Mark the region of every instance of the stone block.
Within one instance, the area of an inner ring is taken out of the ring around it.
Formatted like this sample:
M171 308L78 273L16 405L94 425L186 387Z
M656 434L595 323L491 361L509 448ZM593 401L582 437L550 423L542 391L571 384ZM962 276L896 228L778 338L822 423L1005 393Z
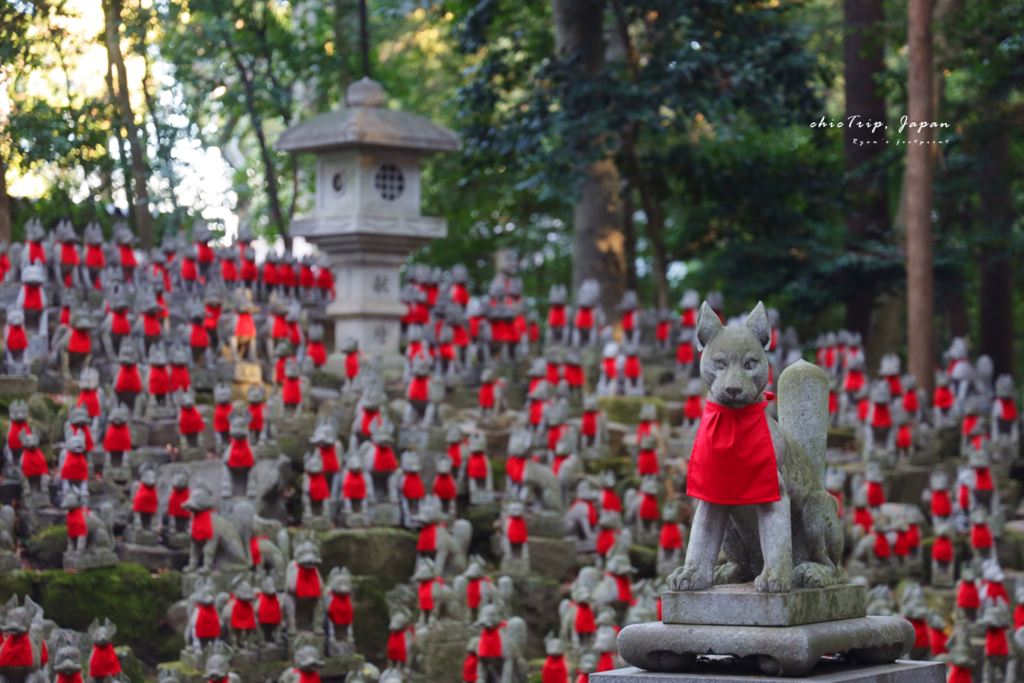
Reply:
M16 399L26 399L38 391L38 378L32 375L24 376L4 375L0 375L0 403L6 404Z
M188 548L174 550L157 545L141 545L128 542L117 543L117 555L121 562L130 562L142 565L152 572L157 572L163 570L181 570L188 564Z
M724 585L701 591L666 591L662 596L662 621L667 624L742 626L791 626L843 619L852 619L866 616L866 590L862 585L846 584L817 589L795 589L788 593L762 593L757 591L752 583L735 585Z
M801 680L811 683L944 683L946 679L946 665L941 662L924 662L901 660L890 663L866 666L844 661L825 661L820 662L810 675ZM760 673L755 662L738 662L722 658L702 657L691 673L664 673L644 671L633 667L600 673L590 674L591 683L749 683L752 676ZM758 680L768 683L779 683L792 679L758 676Z
M268 680L277 681L283 671L291 667L292 663L287 656L281 660L275 661L261 660L238 666L232 661L231 671L239 676L241 683L264 683ZM207 683L203 673L205 662L201 658L182 650L180 661L158 664L159 668L177 671L179 683ZM339 683L344 680L348 672L361 669L364 659L359 654L346 657L327 657L319 671L321 679L328 683ZM199 663L203 666L192 666Z
M175 447L179 446L180 438L178 424L176 420L151 420L148 422L149 428L147 442L149 446L162 448L168 445Z
M420 647L420 653L417 662L416 672L410 676L409 680L415 683L462 683L462 667L466 654L466 644L477 633L463 623L452 620L444 620L433 625L416 629L416 637Z
M84 571L88 570L115 566L118 562L118 556L112 551L104 551L100 552L72 553L65 552L63 556L63 566L66 571Z
M548 538L531 536L529 542L530 557L529 566L534 573L559 580L568 580L575 574L577 567L577 558L575 542L561 538Z
M909 653L914 643L914 627L903 617L865 617L787 627L715 626L668 624L653 622L626 626L618 636L619 655L630 665L650 671L683 672L693 669L699 655L731 655L738 658L756 658L761 673L771 676L803 676L809 673L825 654L841 654L851 661L864 664L877 664L895 661Z
M526 577L530 572L530 562L529 558L515 557L517 558L502 558L500 565L500 572L515 578L519 578Z
M542 537L558 539L563 538L566 534L565 523L561 514L554 512L543 512L531 513L526 519L529 537L533 539Z
M641 406L645 403L652 403L657 407L658 421L664 421L666 417L666 405L664 400L659 398L645 397L603 396L598 399L600 408L608 417L610 421L634 425L638 423Z
M123 537L126 543L142 546L156 546L159 540L158 533L155 529L150 530L142 529L137 529L131 525L126 527L123 533Z
M377 503L372 510L372 515L374 519L374 523L379 526L385 526L396 527L401 526L401 511L400 506L396 503Z
M322 567L347 566L354 576L374 576L383 589L387 590L400 583L405 583L412 574L415 567L417 534L398 529L374 527L366 529L337 529L320 534Z
M263 372L261 367L258 363L240 362L235 364L232 378L234 382L245 383L258 383L263 381Z

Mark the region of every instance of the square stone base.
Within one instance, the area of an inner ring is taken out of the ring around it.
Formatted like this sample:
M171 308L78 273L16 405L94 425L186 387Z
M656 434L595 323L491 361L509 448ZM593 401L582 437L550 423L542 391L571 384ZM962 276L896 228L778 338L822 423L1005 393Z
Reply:
M666 591L662 597L663 623L668 624L759 626L791 626L843 619L852 619L866 616L866 590L862 585L845 584L819 589L795 589L788 593L761 593L751 584L719 585L704 591Z
M63 556L63 566L66 571L83 571L93 569L115 566L118 562L118 557L113 551L105 551L93 553L73 553L65 552Z
M375 524L379 526L401 526L401 509L397 503L377 503L374 507L373 514Z
M27 510L35 510L44 509L50 506L51 502L49 492L45 491L37 492L24 492L22 495L22 507Z
M259 661L266 662L283 662L287 657L287 648L283 645L266 643L260 646L259 653Z
M846 659L863 664L875 664L891 662L909 653L915 641L914 627L903 617L864 617L843 620L785 627L684 625L654 622L631 625L623 628L618 637L619 655L629 664L649 671L686 672L694 669L700 655L730 655L734 657L755 659L762 673L775 676L806 676L825 655L843 654Z
M484 506L494 504L494 493L490 491L470 491L470 505L475 506Z
M144 566L152 572L163 570L179 570L186 566L188 561L188 554L187 549L174 550L157 545L143 545L127 542L121 542L116 545L119 559L123 562L130 562Z
M530 563L529 559L521 558L502 558L500 565L500 569L501 573L516 577L525 576L529 574L530 570Z
M944 683L946 679L946 668L944 663L901 660L892 663L869 666L859 665L844 661L822 661L809 676L802 679L811 683ZM671 673L649 672L633 667L589 675L592 683L749 683L754 680L766 683L789 681L793 679L760 675L754 662L725 662L708 658L706 664L689 673ZM747 664L746 670L730 673L725 669Z
M130 525L124 529L123 536L126 543L144 546L154 546L158 545L159 537L157 531L152 529L138 529Z

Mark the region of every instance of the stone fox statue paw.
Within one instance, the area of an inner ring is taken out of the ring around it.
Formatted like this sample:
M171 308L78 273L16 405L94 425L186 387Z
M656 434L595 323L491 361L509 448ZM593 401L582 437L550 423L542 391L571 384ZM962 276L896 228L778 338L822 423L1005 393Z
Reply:
M844 537L834 500L824 487L829 382L821 369L801 361L789 367L779 379L779 422L766 415L765 408L773 396L764 394L770 369L765 351L771 344L771 328L765 308L760 302L742 326L724 327L707 302L701 308L695 334L698 351L702 351L699 371L709 391L690 463L687 492L698 500L684 566L668 576L671 590L691 591L708 589L712 584L753 582L759 592L787 592L794 588L824 587L845 581L840 564ZM715 570L719 551L724 551L727 563Z

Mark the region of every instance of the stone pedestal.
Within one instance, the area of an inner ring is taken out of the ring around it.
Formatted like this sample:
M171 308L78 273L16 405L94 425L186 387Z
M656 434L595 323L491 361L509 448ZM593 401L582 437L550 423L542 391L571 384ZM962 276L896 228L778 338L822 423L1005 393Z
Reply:
M260 662L281 662L285 660L287 656L287 648L283 645L268 643L261 645L258 654Z
M848 660L865 664L890 662L909 653L915 641L914 627L903 617L866 617L866 593L862 586L839 585L821 589L795 589L788 593L770 594L756 592L752 584L722 586L703 591L665 592L662 597L663 621L627 626L618 636L619 655L630 665L651 671L680 672L692 670L701 655L726 655L755 659L762 674L773 676L804 676L826 655L842 654Z
M130 525L124 529L123 538L128 543L143 546L156 546L158 543L158 532L154 529L138 529L132 525Z
M478 632L462 623L452 620L442 620L435 624L416 629L416 639L420 646L420 653L417 659L416 672L408 679L413 682L432 683L444 681L461 681L462 668L466 653L466 644Z
M501 559L500 568L500 572L513 577L526 577L530 572L530 560L527 558L510 558L506 557Z
M49 492L45 491L38 492L23 492L22 497L22 506L24 510L35 510L48 508L51 502Z
M66 571L83 571L93 569L115 566L118 562L118 556L112 551L108 551L77 553L64 552L63 556L63 566Z
M803 681L813 683L944 683L946 679L946 665L941 662L922 662L901 660L886 664L864 665L838 660L821 662ZM590 682L597 683L748 683L759 673L755 662L737 662L715 657L702 657L691 673L664 673L645 671L633 667L589 675ZM792 679L758 676L755 680L771 683L781 683Z
M302 524L305 529L316 531L328 531L331 527L331 523L328 517L315 515L313 516L309 516L303 515L302 520Z
M374 507L373 511L374 523L378 526L401 526L401 509L398 503L378 502Z
M23 509L20 514L21 521L24 526L24 530L26 537L34 536L51 526L65 524L66 516L63 510L52 508L43 508L41 509Z
M475 506L488 506L493 504L495 499L494 491L470 491L470 505Z
M7 399L7 403L15 399L23 399L27 400L32 394L38 392L38 380L36 376L31 375L25 374L26 375L0 375L0 397ZM27 371L27 367L23 368Z
M171 549L156 545L143 545L127 542L117 543L117 555L121 562L130 562L142 565L152 572L157 572L161 570L179 570L186 566L188 561L188 553L187 546L183 549Z

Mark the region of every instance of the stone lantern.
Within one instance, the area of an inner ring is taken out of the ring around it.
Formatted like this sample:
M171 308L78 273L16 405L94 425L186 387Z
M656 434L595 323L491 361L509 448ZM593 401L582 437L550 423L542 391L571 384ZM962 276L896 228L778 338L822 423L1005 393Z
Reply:
M291 220L291 233L317 245L329 257L335 277L336 298L325 310L335 322L335 344L347 337L356 338L362 351L387 358L397 356L401 318L407 310L399 300L399 268L411 253L434 239L446 237L446 220L420 214L421 179L419 158L434 153L461 149L456 133L417 115L385 108L386 95L380 84L365 77L347 87L346 108L326 113L292 126L279 137L274 149L295 153L314 152L317 156L315 204L312 213Z

